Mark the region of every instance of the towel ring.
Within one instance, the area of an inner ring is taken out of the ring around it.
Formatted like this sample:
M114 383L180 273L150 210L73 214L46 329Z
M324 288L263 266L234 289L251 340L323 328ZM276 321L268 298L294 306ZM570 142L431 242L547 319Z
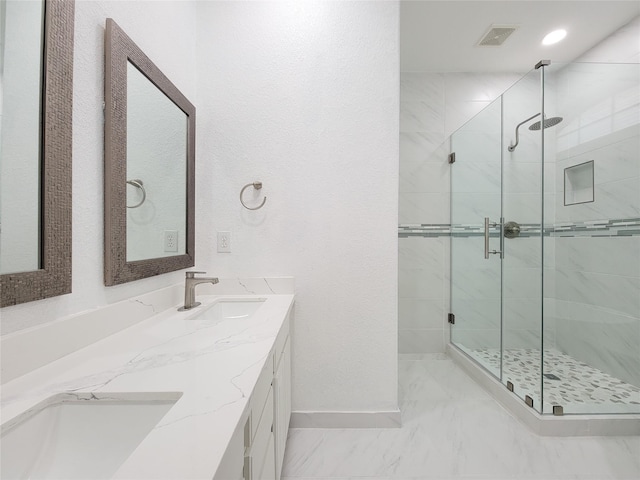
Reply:
M245 204L243 200L243 195L246 189L252 186L257 190L263 189L262 188L262 182L256 181L257 182L250 183L246 185L241 189L240 196L240 201L241 203L246 209L251 210L257 210L261 208L265 205L266 201L266 196L264 197L262 202L259 206L255 207L250 207Z
M127 180L126 183L134 186L142 190L142 200L138 203L135 205L131 206L127 205L127 208L137 208L139 207L145 202L146 198L146 192L144 188L142 180L138 179L135 179L131 180Z

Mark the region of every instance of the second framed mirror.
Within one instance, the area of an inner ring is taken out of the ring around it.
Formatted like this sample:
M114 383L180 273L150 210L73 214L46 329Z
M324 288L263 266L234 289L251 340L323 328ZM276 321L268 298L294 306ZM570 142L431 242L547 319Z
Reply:
M195 235L194 224L195 108L188 100L111 18L107 19L105 45L105 285L114 285L194 266Z

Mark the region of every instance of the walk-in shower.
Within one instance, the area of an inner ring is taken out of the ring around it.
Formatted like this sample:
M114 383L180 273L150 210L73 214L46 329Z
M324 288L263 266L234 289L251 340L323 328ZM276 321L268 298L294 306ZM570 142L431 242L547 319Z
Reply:
M541 414L586 414L640 413L640 64L596 64L574 63L539 65L451 136L451 151L456 153L451 168L451 343ZM524 135L517 130L537 118Z

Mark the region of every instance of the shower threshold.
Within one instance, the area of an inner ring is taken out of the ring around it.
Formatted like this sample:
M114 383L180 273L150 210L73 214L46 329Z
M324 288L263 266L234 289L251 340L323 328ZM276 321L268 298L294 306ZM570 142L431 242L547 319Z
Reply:
M448 356L515 416L537 434L544 436L593 436L640 435L640 414L616 413L598 414L580 412L594 406L606 404L608 409L618 410L635 404L640 393L637 387L622 382L557 351L545 351L545 373L550 373L561 380L545 378L543 386L545 397L543 408L544 412L551 412L554 405L563 405L571 414L562 416L542 415L528 406L522 398L512 392L478 363L478 358L450 343L447 347ZM505 378L514 383L516 393L527 392L538 399L540 393L539 374L540 362L539 351L519 349L506 351L503 365ZM482 351L482 362L497 362L495 366L499 367L499 351ZM576 374L576 368L591 368L580 376ZM585 379L592 379L590 386L584 385Z

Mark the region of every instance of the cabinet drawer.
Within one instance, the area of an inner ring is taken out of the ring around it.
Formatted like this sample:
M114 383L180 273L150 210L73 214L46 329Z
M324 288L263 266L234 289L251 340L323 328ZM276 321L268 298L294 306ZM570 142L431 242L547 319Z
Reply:
M273 365L272 354L270 354L256 384L250 400L250 407L249 434L245 440L245 447L251 447L260 421L264 411L266 402L271 390L273 378L272 365Z
M290 320L290 313L284 321L282 326L279 332L274 345L274 355L273 372L275 373L278 367L284 348L286 342L289 336Z

